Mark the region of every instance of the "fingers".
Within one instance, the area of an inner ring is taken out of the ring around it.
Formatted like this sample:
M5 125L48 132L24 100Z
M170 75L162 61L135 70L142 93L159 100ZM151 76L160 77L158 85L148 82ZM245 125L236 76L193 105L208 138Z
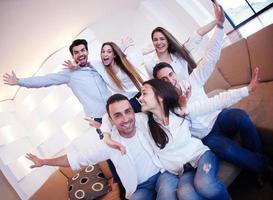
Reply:
M126 149L122 144L119 149L122 155L124 155L128 152L126 152Z
M260 68L256 67L253 72L253 78L255 82L258 82L259 80L258 76L259 74L259 69Z
M12 76L7 73L6 72L3 76L3 78L8 79Z
M92 120L94 120L94 118L90 117L85 117L84 120L88 121L88 122Z
M28 159L31 160L35 158L36 156L30 153L28 153L24 156Z

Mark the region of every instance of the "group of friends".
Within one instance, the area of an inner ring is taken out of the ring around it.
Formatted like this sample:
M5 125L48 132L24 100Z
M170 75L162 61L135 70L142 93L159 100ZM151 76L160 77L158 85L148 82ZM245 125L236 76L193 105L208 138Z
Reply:
M90 141L90 148L82 152L71 152L59 157L48 159L43 159L29 153L25 156L34 163L31 167L52 166L69 166L73 169L79 169L82 165L95 164L101 161L107 160L115 179L125 188L125 199L139 200L146 199L194 199L231 199L227 189L217 175L220 158L257 174L261 174L271 168L269 161L262 153L262 147L259 135L253 123L246 112L240 109L226 108L247 96L255 89L258 83L258 67L253 72L252 79L248 86L223 92L211 98L207 96L204 90L204 85L214 70L220 55L224 36L223 24L225 19L222 7L215 1L214 6L215 20L199 29L182 46L172 34L162 27L158 27L153 30L151 36L154 50L147 55L135 49L132 39L127 37L123 41L122 49L116 44L110 41L101 45L101 61L88 61L88 45L85 39L78 39L73 41L69 48L74 61L66 60L63 64L67 68L59 72L45 75L26 78L18 78L14 72L4 74L4 83L10 85L17 85L28 88L37 88L65 84L71 89L82 105L85 113L90 124L95 127L100 136L96 141ZM214 33L209 41L205 54L200 62L196 63L190 53L201 42L203 35L213 29ZM230 137L236 133L240 134L242 145L238 144ZM147 73L142 73L143 61Z

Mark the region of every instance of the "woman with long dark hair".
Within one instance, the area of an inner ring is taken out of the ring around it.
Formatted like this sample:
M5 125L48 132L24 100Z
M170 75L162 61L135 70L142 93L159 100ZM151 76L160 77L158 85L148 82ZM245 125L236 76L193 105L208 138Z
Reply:
M211 112L217 109L226 107L238 101L249 94L247 93L255 89L257 82L257 72L248 87L227 91L207 100L186 104L185 97L178 94L176 88L170 84L161 80L153 79L143 83L142 94L139 100L141 101L142 111L147 113L148 117L148 125L150 129L150 133L147 137L155 152L159 158L164 168L170 172L179 176L179 180L177 194L179 199L229 199L229 195L224 185L217 176L219 165L218 159L210 149L203 144L201 140L192 136L189 130L191 119L197 116Z

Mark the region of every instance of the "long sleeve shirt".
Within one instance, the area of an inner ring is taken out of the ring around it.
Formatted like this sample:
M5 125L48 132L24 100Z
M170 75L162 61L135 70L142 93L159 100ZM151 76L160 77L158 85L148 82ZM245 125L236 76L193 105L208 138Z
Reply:
M154 116L155 120L159 123L169 138L169 141L163 149L160 149L155 143L151 135L146 135L149 141L155 152L159 158L163 166L163 168L175 174L182 174L184 169L183 170L183 165L187 163L191 163L195 168L199 159L205 151L209 150L209 148L203 144L201 140L195 137L193 138L189 128L190 126L190 119L184 119L171 112L170 111L169 118L169 124L165 126ZM215 111L213 110L221 109L230 105L231 105L240 99L248 95L248 91L247 87L243 87L243 88L231 90L222 93L212 98L202 101L195 102L187 104L185 110L180 114L184 113L188 114L189 118L194 120L195 117L209 113ZM177 113L179 113L180 109L177 109Z
M176 54L170 54L172 61L170 64L173 68L177 75L177 76L179 79L180 80L188 79L189 77L188 66L188 62ZM150 55L145 56L144 60L146 69L150 78L153 78L153 69L157 63L161 62L158 57L156 52L154 52ZM190 52L191 51L201 42L202 36L200 36L197 32L193 32L195 33L182 45Z
M71 89L74 94L78 99L82 105L85 113L88 116L97 118L101 118L106 111L105 106L107 100L111 94L110 90L107 88L106 83L96 69L92 65L84 67L81 67L78 69L71 71L67 69L59 72L55 73L48 74L44 76L38 76L26 78L19 79L18 84L20 86L28 88L35 88L48 87L54 85L58 85L65 84Z
M127 151L126 155L122 155L119 151L108 146L101 140L98 141L91 146L86 151L82 152L72 152L67 154L68 161L72 169L79 169L81 165L94 164L107 159L111 159L115 167L123 185L126 191L126 198L130 199L128 198L136 191L137 185L146 180L160 171L163 172L162 165L158 158L154 153L145 136L147 135L149 130L148 128L147 121L143 122L142 117L146 114L140 113L136 115L136 123L135 121L136 132L134 136L130 139L124 138L119 134L117 129L113 128L111 135L113 139L121 143L126 147ZM137 140L139 142L132 142L131 139ZM140 152L137 156L135 151ZM141 176L142 181L140 180L139 176Z
M207 100L208 98L204 90L204 86L206 82L211 75L215 68L216 63L220 56L222 44L223 44L224 33L223 29L215 28L214 33L208 44L206 52L202 60L193 71L189 77L186 81L180 81L180 87L184 92L190 84L191 86L191 94L187 101L190 103L197 101ZM192 120L190 129L192 134L193 135L201 139L207 135L211 130L219 113L222 111L220 109L205 115L200 116Z

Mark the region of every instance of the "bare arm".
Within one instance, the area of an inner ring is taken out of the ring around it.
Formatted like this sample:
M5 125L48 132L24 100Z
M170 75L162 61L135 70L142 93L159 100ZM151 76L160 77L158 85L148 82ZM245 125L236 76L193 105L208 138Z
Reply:
M58 157L50 159L42 159L38 157L37 156L30 153L27 153L26 158L33 162L34 164L30 166L30 168L41 167L45 165L50 166L56 166L69 167L70 165L68 161L67 155L65 155Z

